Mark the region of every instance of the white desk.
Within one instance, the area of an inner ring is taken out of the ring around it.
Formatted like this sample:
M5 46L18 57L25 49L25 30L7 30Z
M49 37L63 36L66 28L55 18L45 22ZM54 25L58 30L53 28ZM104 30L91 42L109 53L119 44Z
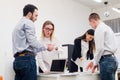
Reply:
M52 74L46 75L42 74L38 75L38 80L100 80L99 77L99 73L93 73L95 74L87 73L72 73L74 74L70 73L66 73L64 74Z

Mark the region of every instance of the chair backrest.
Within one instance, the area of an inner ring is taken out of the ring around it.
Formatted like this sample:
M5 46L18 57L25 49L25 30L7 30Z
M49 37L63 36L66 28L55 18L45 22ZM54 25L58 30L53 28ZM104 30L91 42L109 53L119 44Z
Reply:
M67 45L68 49L68 62L67 63L68 69L69 71L71 59L73 51L74 45L72 44L65 44L61 46L66 47Z

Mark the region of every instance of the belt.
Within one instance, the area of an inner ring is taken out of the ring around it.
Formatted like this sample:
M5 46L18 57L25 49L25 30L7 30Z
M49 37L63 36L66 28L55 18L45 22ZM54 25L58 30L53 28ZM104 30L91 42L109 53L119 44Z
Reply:
M111 57L115 54L109 54L101 56L101 59L107 57Z
M25 50L21 52L17 52L14 56L15 57L26 56L27 55L31 56L35 56L35 54L34 53L30 51Z

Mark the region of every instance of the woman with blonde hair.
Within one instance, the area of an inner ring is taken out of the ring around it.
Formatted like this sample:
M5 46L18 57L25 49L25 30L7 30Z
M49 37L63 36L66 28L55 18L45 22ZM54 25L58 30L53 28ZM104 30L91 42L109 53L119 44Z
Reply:
M54 37L54 31L55 29L54 25L51 21L47 20L48 21L45 21L42 27L42 35L40 41L42 43L45 45L47 45L52 46L50 47L54 50L50 51L46 50L47 51L42 51L41 54L37 54L37 59L39 67L39 72L45 73L49 73L51 65L53 59L58 59L59 57L59 53L62 53L62 48L60 43L56 37Z

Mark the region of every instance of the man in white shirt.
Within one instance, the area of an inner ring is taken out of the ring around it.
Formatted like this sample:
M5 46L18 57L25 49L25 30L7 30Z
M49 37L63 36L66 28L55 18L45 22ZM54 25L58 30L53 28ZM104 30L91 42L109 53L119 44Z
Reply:
M100 76L101 80L115 80L115 73L117 69L118 65L118 63L114 55L114 54L116 51L117 50L115 41L115 37L114 33L110 27L103 23L100 19L99 15L96 13L91 13L89 17L89 22L93 29L94 27L95 31L95 37L94 35L96 49L95 56L92 62L89 63L87 67L87 71L89 69L93 70L92 71L93 74L95 70L98 66L99 63L100 69Z

